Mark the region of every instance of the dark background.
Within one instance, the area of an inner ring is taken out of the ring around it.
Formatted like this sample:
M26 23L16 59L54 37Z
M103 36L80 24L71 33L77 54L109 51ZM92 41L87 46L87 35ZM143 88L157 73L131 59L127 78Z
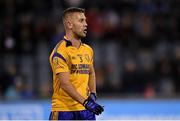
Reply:
M99 97L140 98L179 98L180 86L180 0L93 0L8 0L0 0L0 99L3 100L40 99L50 99L52 90L52 77L49 62L49 56L52 49L56 44L64 35L64 31L61 18L63 10L71 6L81 7L86 9L86 14L88 25L88 36L82 41L92 46L95 54L94 61L97 79L97 90Z

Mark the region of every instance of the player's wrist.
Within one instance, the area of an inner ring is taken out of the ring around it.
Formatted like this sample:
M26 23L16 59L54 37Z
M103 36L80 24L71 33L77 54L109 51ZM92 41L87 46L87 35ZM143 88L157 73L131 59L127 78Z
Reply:
M97 97L97 94L93 92L91 92L89 96L89 98L90 98L95 101L96 101Z
M87 100L84 98L82 98L80 102L84 107L84 102Z
M87 102L88 104L88 99L85 99L82 104L84 104L82 105L86 107Z
M98 94L95 92L90 92L90 94L92 94L96 96Z

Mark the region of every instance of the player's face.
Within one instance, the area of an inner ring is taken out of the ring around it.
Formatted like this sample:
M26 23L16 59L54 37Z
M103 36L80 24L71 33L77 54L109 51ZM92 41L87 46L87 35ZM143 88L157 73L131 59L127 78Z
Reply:
M74 13L72 17L72 21L73 19L72 23L73 27L72 25L72 30L75 35L80 38L86 37L87 31L87 25L86 18L84 14L85 13Z

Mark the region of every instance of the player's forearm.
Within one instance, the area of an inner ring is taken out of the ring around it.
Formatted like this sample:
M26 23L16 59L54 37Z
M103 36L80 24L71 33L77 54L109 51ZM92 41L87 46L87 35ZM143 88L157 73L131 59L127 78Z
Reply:
M61 88L75 100L80 103L83 104L83 103L85 100L86 99L82 97L76 90L70 82L68 83L61 84Z
M59 73L58 77L59 77L60 84L60 88L61 88L70 96L75 100L80 103L83 104L83 103L85 99L80 95L72 84L69 80L70 75L69 72L61 72L63 73Z
M96 93L96 80L94 68L92 66L89 76L89 80L88 84L90 92Z

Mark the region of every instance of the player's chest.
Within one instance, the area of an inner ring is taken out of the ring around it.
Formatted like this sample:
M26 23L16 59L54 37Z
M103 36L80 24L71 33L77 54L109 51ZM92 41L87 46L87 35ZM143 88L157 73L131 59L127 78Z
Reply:
M88 54L87 54L83 53L85 54L79 53L75 54L70 54L69 58L70 56L70 63L75 64L89 64L91 59L90 55Z
M90 53L89 53L85 51L70 51L68 55L69 55L70 63L73 64L90 64L91 60L92 57L91 57Z

